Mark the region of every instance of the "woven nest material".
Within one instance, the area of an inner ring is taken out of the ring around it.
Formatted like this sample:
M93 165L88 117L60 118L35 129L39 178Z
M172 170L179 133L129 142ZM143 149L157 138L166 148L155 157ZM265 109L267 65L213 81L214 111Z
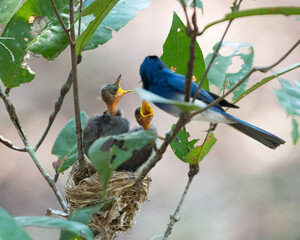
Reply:
M150 178L146 177L139 186L133 186L135 174L131 172L113 172L113 174L109 181L107 188L107 198L114 198L115 200L110 206L103 209L94 214L89 226L95 237L105 240L114 239L118 232L122 232L129 233L135 221L135 219L142 205L147 199L148 192L149 190ZM79 168L79 164L75 164L71 172L65 187L66 191L66 197L71 213L75 210L81 208L98 204L104 200L101 198L102 184L98 174L91 166L83 168Z

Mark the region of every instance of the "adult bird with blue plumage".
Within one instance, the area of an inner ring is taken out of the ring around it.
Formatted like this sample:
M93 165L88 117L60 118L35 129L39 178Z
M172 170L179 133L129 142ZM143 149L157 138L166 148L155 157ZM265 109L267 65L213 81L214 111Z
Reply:
M151 92L167 99L180 101L184 101L185 93L184 86L185 88L185 76L173 72L168 68L164 64L157 56L147 56L141 65L140 72L143 84L143 88ZM195 116L194 116L192 120L196 120L207 121L213 123L225 123L237 130L258 141L268 147L274 149L280 145L285 143L285 141L274 135L264 130L237 118L225 112L222 107L238 108L237 106L226 101L227 100L221 100L218 104ZM201 89L199 97L196 99L195 104L202 108L204 108L218 98L219 96L209 91ZM174 105L162 103L154 103L161 109L177 117L181 115L181 110ZM191 92L191 101L197 90L198 86L199 85L192 81Z
M115 170L120 171L125 171L134 172L148 160L152 154L153 150L153 146L151 142L144 147L133 151L132 157L122 164ZM154 113L154 112L151 106L145 101L143 101L142 106L135 109L135 116L136 120L140 126L140 127L135 128L130 132L134 132L143 130L147 130L151 131L156 132L155 128L151 123Z
M120 86L121 74L114 84L110 84L103 88L101 92L101 96L103 100L106 104L107 108L103 113L103 115L97 115L90 118L84 130L83 139L83 145L85 153L88 157L88 151L90 147L98 138L103 137L125 133L128 133L130 125L128 120L122 117L121 111L117 109L118 104L122 97L127 93L133 90L123 90ZM107 142L106 145L107 150L111 147Z

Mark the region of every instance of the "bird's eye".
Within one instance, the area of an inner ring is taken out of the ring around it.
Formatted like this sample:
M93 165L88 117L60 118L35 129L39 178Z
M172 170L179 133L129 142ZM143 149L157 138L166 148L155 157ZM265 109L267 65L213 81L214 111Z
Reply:
M140 113L140 108L137 108L135 111L135 116L138 116Z
M118 89L118 88L114 86L109 89L111 94L115 95L116 93L117 95Z

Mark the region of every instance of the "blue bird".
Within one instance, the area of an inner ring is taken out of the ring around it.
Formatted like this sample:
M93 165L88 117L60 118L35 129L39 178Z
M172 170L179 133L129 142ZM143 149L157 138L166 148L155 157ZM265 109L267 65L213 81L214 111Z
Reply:
M184 101L185 93L184 86L185 88L185 76L173 72L168 68L164 64L157 56L147 56L141 65L140 72L143 84L143 88L151 92L167 99L180 101ZM285 141L278 137L264 130L235 117L225 112L222 107L239 108L235 105L230 103L223 99L221 102L194 117L193 120L207 121L213 123L225 123L237 130L258 141L268 147L274 149L280 145L285 143ZM218 98L219 96L211 92L201 89L200 96L196 99L195 104L202 108L203 108ZM163 110L174 116L179 117L182 112L179 108L173 105L164 103L154 103L154 104ZM199 85L192 81L191 92L191 96L193 97Z

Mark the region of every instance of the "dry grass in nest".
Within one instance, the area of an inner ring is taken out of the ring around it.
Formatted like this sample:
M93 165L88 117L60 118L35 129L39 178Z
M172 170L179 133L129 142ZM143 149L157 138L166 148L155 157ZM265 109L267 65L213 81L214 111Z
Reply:
M101 237L102 240L114 239L118 232L122 232L129 233L135 221L135 219L143 203L146 201L149 189L150 180L147 176L139 186L133 186L135 174L131 172L113 172L113 174L109 181L107 189L107 198L114 198L115 200L109 207L102 209L93 215L93 218L89 225L94 234L95 237ZM81 208L98 204L104 199L101 198L102 184L97 172L93 168L92 166L89 166L89 171L86 167L80 169L76 163L71 172L66 185L66 197L71 213L75 210ZM89 178L89 172L92 174Z

